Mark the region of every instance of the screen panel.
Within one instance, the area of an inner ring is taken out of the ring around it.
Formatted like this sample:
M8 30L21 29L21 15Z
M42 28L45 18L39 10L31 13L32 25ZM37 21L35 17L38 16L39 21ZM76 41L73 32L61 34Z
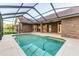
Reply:
M25 12L29 10L31 8L20 8L20 11L19 9L18 13L21 12Z
M31 9L28 13L34 17L38 15L40 15L33 9Z
M68 7L79 6L79 3L53 3L54 8L61 8Z
M12 6L10 5L15 6L19 6L23 3L0 3L0 5L9 5Z
M29 19L34 22L36 22L33 18L26 14L23 15L23 16Z
M36 5L35 8L41 13L47 12L48 11L52 9L51 5L49 4L51 3L40 3Z
M1 14L12 13L16 13L18 9L19 8L0 8Z
M23 6L33 6L37 3L24 3Z

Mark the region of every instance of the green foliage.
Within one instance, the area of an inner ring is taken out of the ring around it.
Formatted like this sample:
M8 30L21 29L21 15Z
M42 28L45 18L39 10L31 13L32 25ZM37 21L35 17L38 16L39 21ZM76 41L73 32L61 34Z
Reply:
M16 26L12 24L4 24L3 29L3 34L15 34L16 32Z
M4 36L6 34L16 34L16 32L3 32Z

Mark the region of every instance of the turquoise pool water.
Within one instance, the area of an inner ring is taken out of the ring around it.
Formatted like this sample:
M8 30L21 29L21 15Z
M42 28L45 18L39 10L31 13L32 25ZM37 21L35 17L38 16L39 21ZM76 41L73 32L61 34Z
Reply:
M59 38L55 38L47 36L42 36L30 34L25 34L23 35L16 35L16 41L22 49L26 55L31 56L54 56L58 51L64 43L65 41Z

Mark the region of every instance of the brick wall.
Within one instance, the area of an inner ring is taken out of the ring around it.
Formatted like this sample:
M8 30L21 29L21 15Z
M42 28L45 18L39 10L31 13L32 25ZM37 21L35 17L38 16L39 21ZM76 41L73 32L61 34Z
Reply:
M79 39L79 17L73 17L71 18L63 19L62 22L62 31L61 35L66 37L77 38Z
M32 32L33 29L31 24L20 23L22 24L22 29L20 24L19 27L20 25L19 29L20 34L21 33Z
M48 32L57 33L58 31L58 23L61 23L59 22L51 22L53 23L49 23L48 26ZM51 24L51 29L50 27L51 31L50 32L49 27Z
M52 32L57 33L57 22L53 23L52 24Z
M38 27L41 26L41 29L38 29L40 30L36 32L46 32L57 33L58 29L58 23L60 22L53 22L51 23L39 24L39 26L37 27L35 28L39 28ZM49 29L49 25L51 25L51 32ZM35 24L36 26L37 26L37 24ZM34 30L33 29L33 31L34 31Z
M43 33L47 32L47 24L43 24L43 28L42 26L43 30L42 28L43 31L41 32L45 32Z

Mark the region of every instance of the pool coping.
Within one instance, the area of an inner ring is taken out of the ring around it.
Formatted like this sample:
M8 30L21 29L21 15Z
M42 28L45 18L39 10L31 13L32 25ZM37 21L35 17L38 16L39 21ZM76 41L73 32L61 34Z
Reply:
M16 50L19 50L22 55L23 56L27 56L19 45L16 41L15 38L16 37L12 35L13 38L16 44L18 49Z

